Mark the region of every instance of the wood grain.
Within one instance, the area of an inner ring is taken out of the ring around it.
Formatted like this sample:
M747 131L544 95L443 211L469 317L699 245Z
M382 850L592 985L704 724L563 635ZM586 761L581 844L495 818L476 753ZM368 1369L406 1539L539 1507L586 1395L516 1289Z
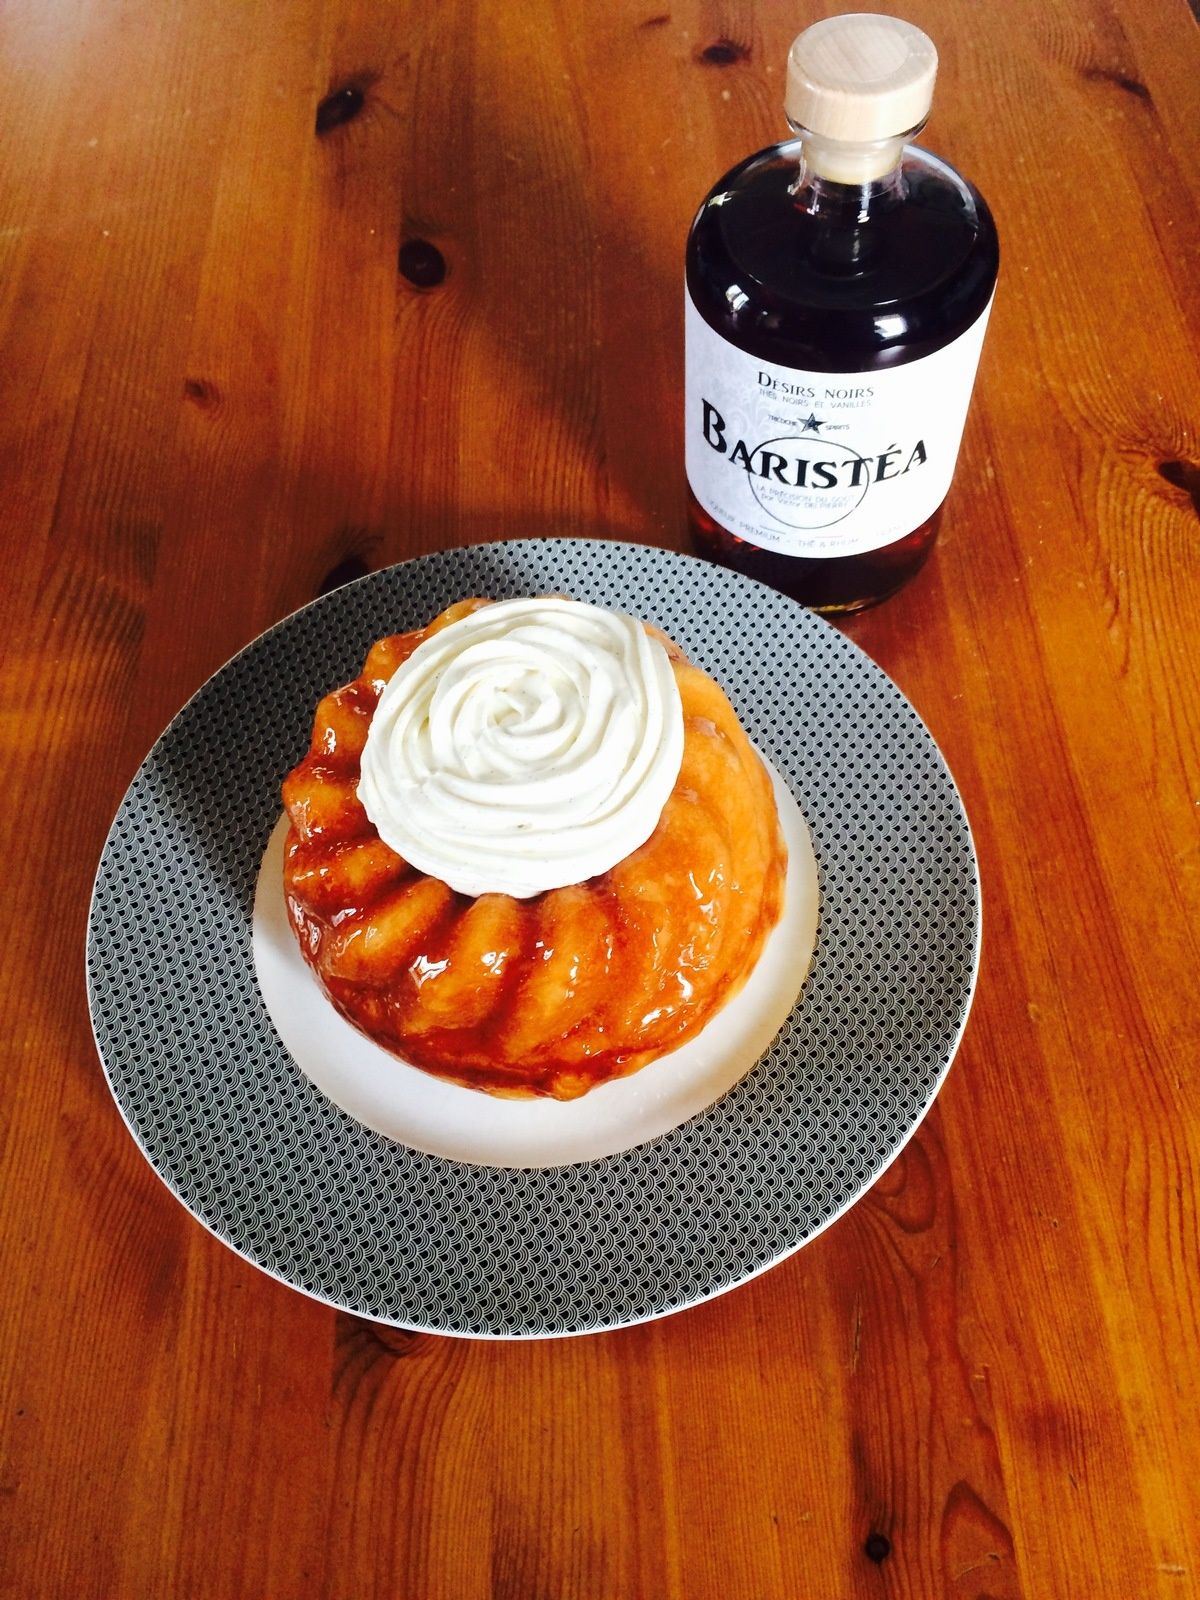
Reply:
M844 1220L768 1275L680 1317L588 1339L494 1346L370 1328L261 1276L190 1222L137 1154L104 1087L88 1025L81 961L89 888L108 823L137 764L166 721L212 670L266 626L344 577L434 548L517 535L610 535L684 548L680 383L682 242L697 199L730 163L779 135L785 49L807 17L770 0L371 5L362 0L153 5L147 0L10 0L0 18L0 475L3 551L0 735L3 1241L0 1593L16 1596L393 1596L546 1600L646 1597L1178 1597L1200 1593L1200 1144L1197 1111L1200 414L1200 42L1184 0L1016 0L1002 8L916 0L904 12L937 39L943 64L928 143L976 179L996 211L1004 252L1000 293L939 551L907 591L847 629L908 693L946 752L974 826L985 891L985 948L976 1008L947 1088L902 1157Z

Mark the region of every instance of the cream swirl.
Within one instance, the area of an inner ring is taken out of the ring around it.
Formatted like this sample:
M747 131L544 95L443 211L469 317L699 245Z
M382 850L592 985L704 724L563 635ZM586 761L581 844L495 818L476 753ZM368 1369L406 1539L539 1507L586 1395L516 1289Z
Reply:
M358 797L383 841L412 865L467 895L502 892L520 899L587 879L611 868L651 837L678 775L684 753L681 697L666 650L634 617L571 600L544 598L505 601L483 607L429 637L403 662L381 693L363 752Z

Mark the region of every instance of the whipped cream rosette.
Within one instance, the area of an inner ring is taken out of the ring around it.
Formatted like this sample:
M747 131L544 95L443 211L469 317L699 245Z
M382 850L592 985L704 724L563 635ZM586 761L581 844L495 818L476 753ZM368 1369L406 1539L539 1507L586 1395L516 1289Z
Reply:
M612 868L651 838L676 781L683 756L684 726L680 694L666 649L633 617L563 598L505 600L482 608L430 636L403 662L380 694L362 757L358 797L383 842L421 871L467 896L501 893L522 899L589 879Z

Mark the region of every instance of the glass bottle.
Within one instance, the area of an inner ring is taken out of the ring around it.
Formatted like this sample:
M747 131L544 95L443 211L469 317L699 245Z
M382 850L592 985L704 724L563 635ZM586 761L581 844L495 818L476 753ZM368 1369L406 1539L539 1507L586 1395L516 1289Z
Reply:
M690 230L686 266L686 457L692 535L699 553L767 582L825 614L852 612L886 598L917 572L933 546L956 460L998 270L998 240L990 213L980 194L944 161L907 143L928 116L937 61L934 45L919 29L893 18L860 14L826 19L800 34L789 55L786 111L797 138L756 153L728 172L706 197Z

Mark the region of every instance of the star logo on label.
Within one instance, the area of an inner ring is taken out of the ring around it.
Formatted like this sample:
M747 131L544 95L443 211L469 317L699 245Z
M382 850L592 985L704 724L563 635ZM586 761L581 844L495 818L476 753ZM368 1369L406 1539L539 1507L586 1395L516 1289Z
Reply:
M802 425L802 431L816 433L824 426L824 419L816 419L815 414L811 413L809 418L804 421Z

